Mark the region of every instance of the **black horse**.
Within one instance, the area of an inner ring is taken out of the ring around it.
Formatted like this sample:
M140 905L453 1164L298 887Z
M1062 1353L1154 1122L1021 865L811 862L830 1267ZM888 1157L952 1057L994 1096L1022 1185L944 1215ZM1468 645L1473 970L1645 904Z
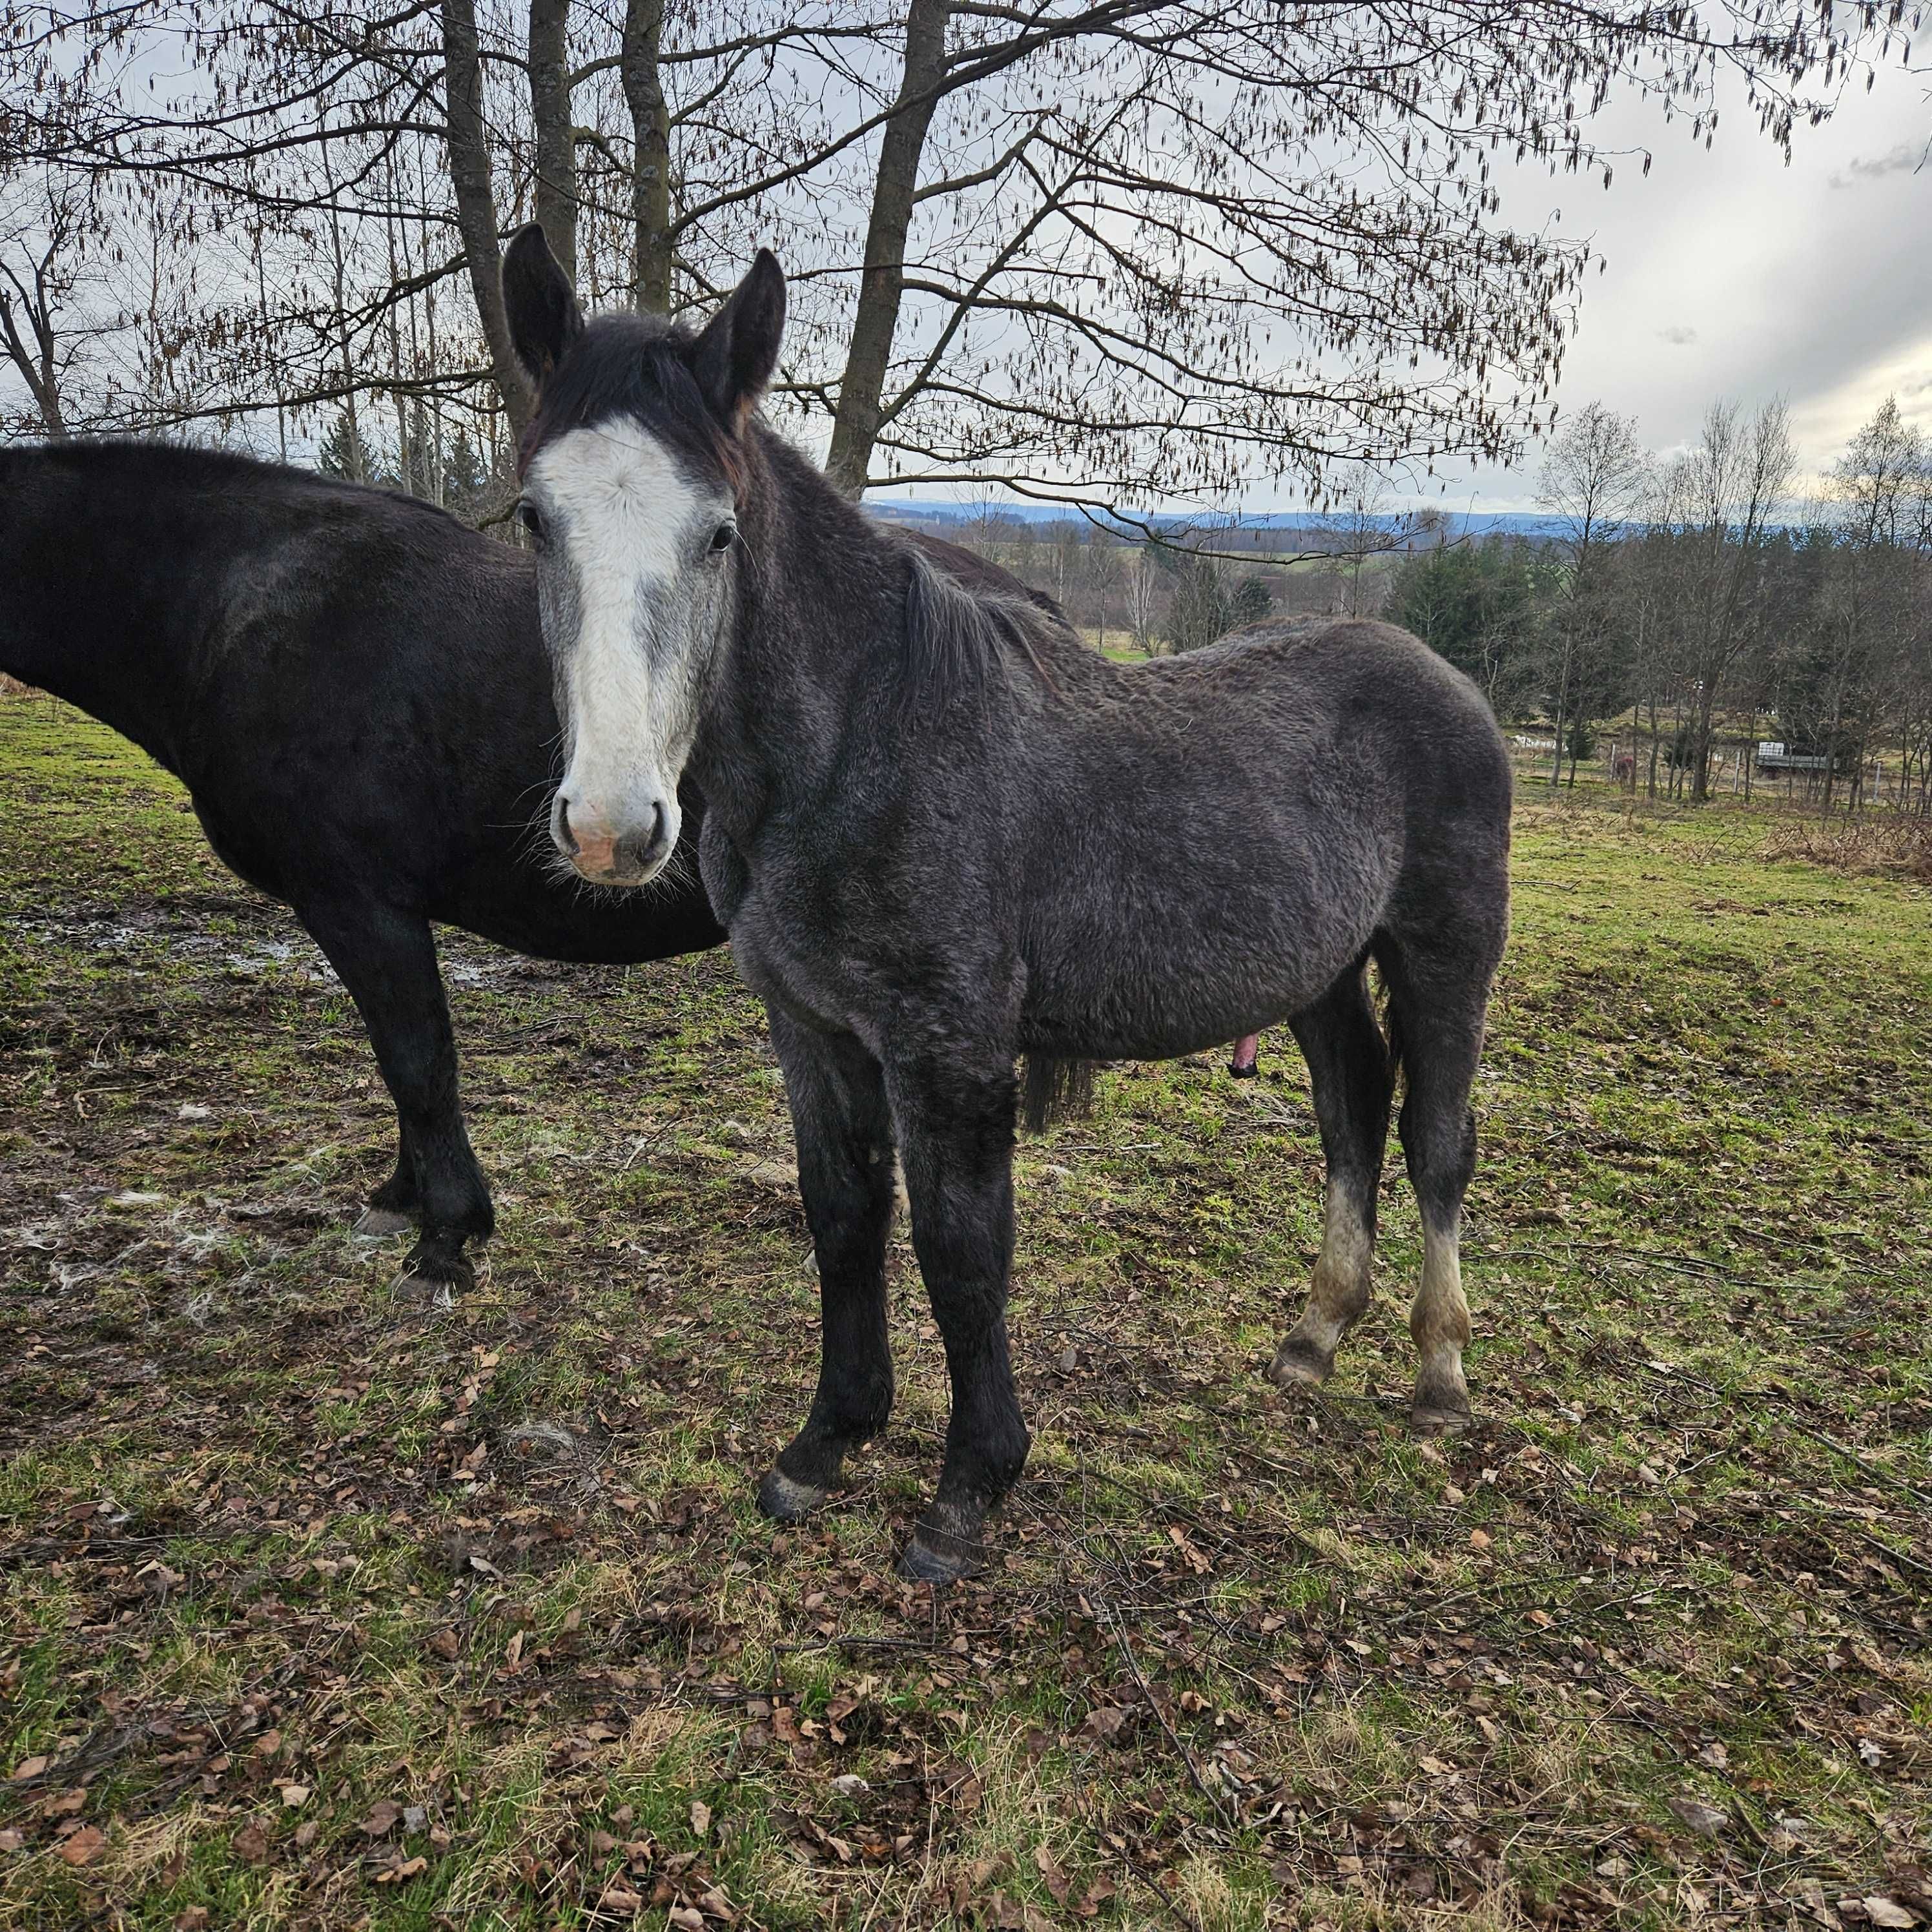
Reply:
M563 961L634 963L706 948L723 938L690 865L643 896L592 892L556 857L542 830L560 736L530 556L413 500L230 455L157 446L70 445L0 451L0 670L65 698L137 742L186 785L214 851L244 880L290 905L356 998L400 1118L395 1174L373 1196L363 1225L382 1232L421 1222L411 1265L428 1280L466 1282L465 1240L490 1234L494 1210L460 1114L456 1056L430 921L444 921L524 953Z
M1457 1228L1475 1148L1468 1100L1507 919L1510 763L1475 688L1410 635L1372 622L1265 623L1187 657L1120 668L983 572L970 576L863 516L754 414L780 348L784 284L767 254L700 334L652 319L611 315L586 326L539 232L512 242L504 278L514 340L542 387L525 456L522 514L537 539L542 620L559 676L568 763L552 813L554 836L589 878L642 882L668 857L687 772L703 793L702 870L745 978L764 998L788 1084L824 1300L824 1366L810 1415L760 1488L766 1508L790 1518L824 1499L850 1449L882 1426L892 1396L883 1270L896 1138L911 1198L914 1244L946 1346L954 1400L940 1481L904 1561L910 1574L941 1580L972 1567L987 1509L1018 1477L1029 1444L1012 1388L1004 1318L1012 1244L1011 1157L1023 1054L1028 1112L1036 1119L1092 1060L1184 1054L1286 1019L1308 1058L1329 1174L1325 1234L1308 1307L1274 1360L1279 1379L1319 1381L1369 1298L1376 1191L1398 1060L1407 1077L1400 1130L1424 1217L1426 1256L1411 1325L1421 1359L1412 1417L1425 1430L1467 1420ZM1392 1039L1384 1037L1365 982L1372 958L1387 986Z

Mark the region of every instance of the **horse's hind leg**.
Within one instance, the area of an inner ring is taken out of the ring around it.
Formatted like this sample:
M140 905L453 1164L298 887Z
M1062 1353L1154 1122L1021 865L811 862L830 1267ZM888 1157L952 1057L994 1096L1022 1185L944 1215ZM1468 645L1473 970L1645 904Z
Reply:
M1467 1426L1472 1413L1461 1359L1472 1331L1459 1267L1461 1205L1475 1164L1476 1129L1469 1100L1480 1052L1489 986L1498 948L1478 932L1456 946L1400 940L1377 951L1389 987L1393 1025L1400 1042L1406 1090L1398 1124L1409 1176L1418 1198L1424 1231L1424 1261L1409 1325L1420 1359L1411 1419L1415 1430L1427 1434Z
M494 1220L488 1190L467 1139L460 1108L455 1048L432 937L426 920L382 907L352 904L298 908L304 921L355 1000L399 1116L403 1156L410 1166L422 1232L407 1263L412 1273L426 1280L467 1287L474 1274L463 1251L466 1239L488 1238ZM378 1198L402 1180L400 1169Z
M1322 998L1289 1022L1309 1066L1328 1174L1323 1242L1305 1311L1275 1354L1270 1378L1282 1385L1320 1383L1331 1372L1336 1346L1370 1304L1378 1189L1387 1137L1393 1084L1388 1048L1370 1003L1360 962L1339 978Z
M804 1425L763 1480L758 1494L760 1508L779 1520L798 1520L821 1502L838 1482L846 1454L883 1430L892 1406L894 1382L887 1331L885 1255L896 1184L890 1121L880 1067L855 1039L808 1032L775 1010L770 1014L773 1042L784 1072L797 1150L801 1190L814 1244L822 1301L821 1364L818 1390Z

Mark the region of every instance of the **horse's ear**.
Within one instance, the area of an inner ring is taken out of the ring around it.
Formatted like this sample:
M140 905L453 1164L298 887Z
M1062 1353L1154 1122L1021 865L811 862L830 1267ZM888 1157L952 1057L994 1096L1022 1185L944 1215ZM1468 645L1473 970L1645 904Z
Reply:
M540 386L558 364L584 326L583 318L566 273L550 250L542 226L533 222L520 227L512 238L502 264L502 283L507 319L514 352L533 381Z
M734 434L741 430L748 415L762 398L776 368L786 314L786 290L784 274L774 254L761 248L746 275L698 338L689 352L691 368L708 402Z

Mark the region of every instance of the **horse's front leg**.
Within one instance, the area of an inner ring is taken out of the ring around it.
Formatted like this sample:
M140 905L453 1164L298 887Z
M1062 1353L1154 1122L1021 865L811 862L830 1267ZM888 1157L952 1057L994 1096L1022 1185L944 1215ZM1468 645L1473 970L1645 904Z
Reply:
M899 1564L903 1574L919 1581L953 1581L983 1567L985 1517L1021 1474L1030 1445L1013 1385L1005 1322L1013 1243L1012 1166L1016 1100L1011 1061L974 1072L962 1058L888 1066L887 1076L910 1201L914 1244L946 1351L952 1403L940 1484Z
M766 1514L795 1522L823 1502L839 1480L845 1455L883 1430L892 1405L893 1376L887 1332L885 1257L896 1186L890 1122L880 1068L854 1037L811 1032L774 1010L770 1015L773 1042L784 1073L796 1147L802 1195L813 1240L821 1296L822 1348L819 1384L805 1424L760 1483L758 1501Z
M488 1189L467 1140L460 1107L456 1051L432 936L427 920L381 906L352 903L302 905L296 910L356 1001L398 1114L401 1149L398 1172L370 1204L382 1214L400 1214L412 1208L421 1216L421 1235L408 1260L410 1270L424 1280L468 1288L474 1270L464 1251L466 1240L488 1238L494 1220Z

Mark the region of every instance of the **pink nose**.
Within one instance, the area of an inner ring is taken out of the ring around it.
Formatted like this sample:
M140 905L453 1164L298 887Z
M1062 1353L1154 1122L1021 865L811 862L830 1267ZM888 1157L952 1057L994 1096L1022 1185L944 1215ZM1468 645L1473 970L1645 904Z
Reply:
M656 802L648 828L619 833L610 830L601 812L579 801L573 806L559 794L554 808L552 830L554 842L583 877L602 883L638 882L664 854L668 835L668 814L662 802Z
M576 841L577 848L572 856L574 863L580 872L594 876L609 876L616 871L616 839L606 832L578 834Z

